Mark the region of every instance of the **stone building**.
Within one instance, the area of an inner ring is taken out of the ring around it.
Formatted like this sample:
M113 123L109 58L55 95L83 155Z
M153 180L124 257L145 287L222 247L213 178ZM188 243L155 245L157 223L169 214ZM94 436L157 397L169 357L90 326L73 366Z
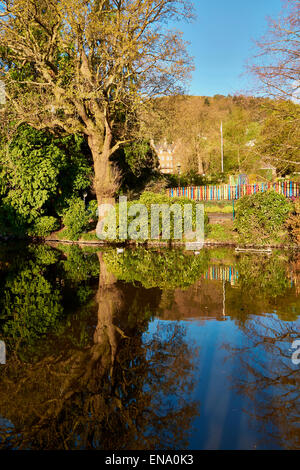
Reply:
M159 143L155 144L152 140L151 142L152 148L156 151L159 161L160 171L165 174L171 174L176 173L175 148L175 144L168 144L165 139L164 143Z

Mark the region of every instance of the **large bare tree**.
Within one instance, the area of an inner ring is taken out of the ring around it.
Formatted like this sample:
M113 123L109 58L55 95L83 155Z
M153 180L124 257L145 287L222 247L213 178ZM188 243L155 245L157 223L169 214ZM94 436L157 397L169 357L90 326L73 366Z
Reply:
M277 20L273 19L269 19L269 26L266 35L257 42L257 54L250 68L268 95L276 98L291 99L300 104L300 0L284 0L282 11Z
M271 161L279 173L283 174L292 172L299 169L299 139L300 101L300 0L283 0L283 8L277 19L269 19L268 32L257 43L257 53L248 70L256 77L259 91L276 100L269 101L269 107L272 112L271 117L267 120L263 130L261 144L258 150L265 160Z
M141 106L154 96L175 93L180 90L191 69L191 61L180 32L167 27L168 22L183 18L188 19L192 17L192 5L190 0L38 0L0 0L0 79L5 81L8 106L14 110L18 122L25 122L37 128L48 128L55 132L78 133L85 135L93 156L95 176L94 186L98 203L111 202L116 188L116 184L109 158L132 134Z

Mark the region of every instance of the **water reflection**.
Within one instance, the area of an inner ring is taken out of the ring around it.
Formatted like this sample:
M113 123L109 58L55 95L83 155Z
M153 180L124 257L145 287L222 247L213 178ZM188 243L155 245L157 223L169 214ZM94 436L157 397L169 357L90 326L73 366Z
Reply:
M115 249L97 250L68 246L55 249L45 246L0 248L0 339L6 341L8 361L6 366L0 366L0 448L66 449L75 448L131 449L247 448L254 442L258 448L278 447L299 448L299 391L299 369L291 364L289 347L293 338L299 337L299 315L300 311L299 282L300 253L274 252L271 256L239 254L227 249L202 250L199 255L179 250L170 251L128 250L119 255ZM247 424L235 429L229 402ZM220 422L213 409L228 417Z
M229 359L233 360L234 354L239 362L237 373L231 378L232 385L239 394L247 396L253 404L253 411L245 409L245 413L249 414L250 422L254 418L262 433L264 442L272 442L286 449L300 449L300 376L299 365L293 364L291 346L294 340L299 338L299 326L292 322L284 322L274 315L267 315L263 317L252 317L243 327L243 332L247 339L247 345L236 348L225 342L225 347L230 353Z
M15 316L8 320L19 334L18 340L15 344L16 334L10 334L12 329L4 329L10 341L11 355L1 375L0 412L13 426L1 425L1 446L5 448L75 448L134 449L181 448L187 445L192 420L197 414L197 403L189 398L193 385L191 373L195 356L195 347L185 342L185 327L176 323L160 327L159 331L143 337L160 297L158 290L145 297L149 302L141 301L144 289L131 288L129 293L107 269L101 252L97 256L100 266L99 284L95 296L95 324L93 332L87 331L89 338L84 348L74 348L75 342L68 332L68 321L64 329L53 330L53 324L47 323L50 333L57 335L61 340L53 343L53 349L47 351L43 358L33 356L28 360L24 360L19 347L19 340L26 344L30 333L36 339L36 329L29 326L26 335L22 337L23 329L17 329L20 323L19 318L25 315L27 319L36 316L29 303L17 313L16 326L14 324ZM39 294L50 302L57 298L56 291L57 285L61 285L61 308L70 287L67 281L71 279L73 287L75 278L80 283L92 274L83 261L81 265L81 272L70 276L70 260L67 255L67 276L53 279L52 291L48 283L46 293L42 288ZM39 274L49 279L50 273L39 266ZM15 279L23 279L24 269L28 269L27 262ZM16 307L16 302L10 306L14 312ZM9 292L10 284L4 285ZM38 350L42 347L34 343Z

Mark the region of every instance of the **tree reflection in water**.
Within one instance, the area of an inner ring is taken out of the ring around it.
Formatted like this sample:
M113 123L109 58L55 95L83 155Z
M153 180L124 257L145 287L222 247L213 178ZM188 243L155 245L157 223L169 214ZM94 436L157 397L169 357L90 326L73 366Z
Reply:
M196 384L198 397L207 386L203 377L196 377L194 366L198 360L195 346L189 342L185 326L193 323L165 321L166 318L186 320L192 315L202 321L203 334L213 329L214 335L207 339L208 356L204 355L207 366L207 376L215 380L215 368L208 365L224 340L223 332L231 334L237 328L243 347L237 350L229 343L230 358L237 354L240 371L231 375L223 386L234 386L239 393L249 398L247 410L240 410L240 417L247 413L254 426L254 436L264 436L263 448L267 447L266 438L282 447L299 449L299 368L292 364L290 346L298 334L297 328L299 313L299 257L294 253L274 251L271 256L243 254L236 256L233 251L203 250L198 256L178 250L126 250L120 257L113 248L92 254L85 253L78 246L64 247L62 252L42 246L17 251L18 257L0 253L0 339L6 340L8 363L0 368L0 448L65 449L78 448L129 449L180 449L188 447L199 403L190 399ZM195 443L200 432L220 425L214 420L217 413L205 414L205 407L194 436ZM210 270L222 273L232 267L235 273L234 281L209 279ZM222 387L215 390L220 407L229 405L222 398ZM223 432L232 432L232 422ZM260 424L263 434L256 431ZM160 328L153 332L155 324ZM151 321L161 315L160 320Z
M294 322L284 322L274 314L262 316L253 316L244 323L242 329L248 340L247 346L233 349L231 345L225 344L226 349L238 357L239 372L230 378L233 386L239 393L249 398L252 403L251 409L255 411L250 412L250 407L244 411L255 424L259 426L264 436L264 445L267 437L273 442L277 442L281 448L292 449L300 448L300 423L299 419L300 403L300 380L299 365L293 364L292 359L293 350L291 348L293 341L299 337L299 326Z
M10 354L6 367L1 370L0 387L0 415L5 418L1 421L0 448L64 449L75 448L129 449L177 449L186 447L192 427L192 421L197 414L197 403L189 400L193 388L192 373L195 356L195 347L186 344L185 327L175 322L166 324L158 334L146 334L149 321L160 300L160 292L154 289L149 303L135 297L142 295L141 288L130 287L130 299L126 289L109 272L101 254L99 252L100 274L96 298L98 305L96 326L85 347L75 347L76 341L72 341L64 329L65 342L59 337L44 357L35 356L32 360L25 360L18 350ZM52 285L47 272L39 270L39 274L48 277L47 290L38 294L49 298L55 293L55 302L59 301L57 294L58 285L66 287L68 275L62 279L52 278ZM72 272L69 263L68 269L69 279ZM74 288L74 280L77 274L71 276ZM7 426L8 420L13 426Z

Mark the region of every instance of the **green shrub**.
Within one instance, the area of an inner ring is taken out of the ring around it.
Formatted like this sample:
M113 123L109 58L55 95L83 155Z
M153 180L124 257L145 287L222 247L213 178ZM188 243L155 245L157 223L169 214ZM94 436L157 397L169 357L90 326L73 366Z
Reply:
M6 204L12 208L17 216L22 216L28 225L33 224L41 215L56 214L61 215L61 211L67 207L67 201L76 196L81 192L88 189L90 185L91 168L84 152L84 139L78 136L70 136L58 139L46 131L39 131L26 125L21 125L12 140L0 148L0 158L1 162L0 175L0 192Z
M97 219L97 214L98 204L96 200L91 200L88 205L87 209L89 213L90 218L94 221L98 220Z
M11 140L1 139L0 152L0 237L25 238L29 235L36 236L45 236L56 226L52 218L40 220L44 216L61 216L68 206L68 201L90 188L92 170L90 153L84 138L78 135L71 135L57 138L49 132L36 130L27 125L20 125Z
M290 234L292 241L295 242L300 245L300 199L297 199L294 203L294 208L292 213L288 219L286 223L286 225Z
M36 220L32 226L28 230L28 234L31 236L44 237L48 235L59 228L59 224L58 220L54 217L47 216L43 216Z
M65 235L71 239L76 240L80 237L80 234L84 231L88 229L89 225L90 215L90 211L86 210L84 201L78 198L71 200L69 207L64 213L62 220L63 224L66 228Z
M1 200L0 203L0 237L5 237L22 238L26 237L27 231L27 227L28 227L25 216L22 214L20 214L6 201Z
M249 196L245 196L239 200L236 206L236 211L235 228L237 229L241 242L248 243L256 243L265 244L271 241L278 242L285 229L285 223L292 209L292 204L282 195L276 193L274 190L262 192Z

